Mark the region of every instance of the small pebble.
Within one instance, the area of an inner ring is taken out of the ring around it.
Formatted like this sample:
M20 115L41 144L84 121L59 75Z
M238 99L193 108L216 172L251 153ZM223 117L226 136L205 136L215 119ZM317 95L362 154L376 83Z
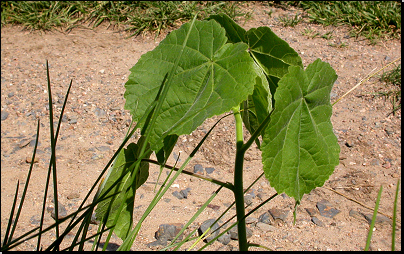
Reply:
M388 217L381 215L377 215L376 218L375 223L380 225L383 224L392 224L392 222ZM373 214L363 214L364 218L366 219L369 224L371 224L373 218Z
M212 167L207 167L209 168L205 168L205 170L207 173L208 174L214 173L212 172L216 169Z
M207 207L213 209L215 211L219 210L220 208L220 206L212 204L208 204Z
M353 209L352 208L349 212L349 216L350 216L357 219L361 220L365 217L360 213L358 212Z
M58 218L61 219L67 216L67 211L64 205L59 202L58 203ZM54 220L56 217L55 208L53 207L51 207L51 208L47 210L51 212L51 216Z
M324 227L324 223L316 217L314 215L311 219L312 222L318 226L323 227Z
M266 223L260 222L259 221L256 225L256 227L265 232L272 232L276 230L276 227L273 226Z
M183 226L181 223L173 223L169 224L161 224L158 229L155 233L155 237L157 240L160 239L165 239L169 241L173 240L178 233L179 233ZM182 238L182 234L181 234L178 239L181 240Z
M332 207L331 208L331 203L324 199L316 203L318 204L316 205L321 215L325 217L332 218L337 215L340 211Z
M252 204L253 202L253 196L249 194L248 194L244 196L244 203L248 206Z
M258 221L264 223L268 224L272 224L271 219L269 212L267 212L263 213L263 214L259 216Z
M220 225L216 222L214 225L215 219L209 219L205 221L204 221L198 229L198 233L200 237L205 231L206 231L210 228L209 232L206 234L204 235L206 236L209 234L211 234L202 241L206 242L206 243L212 240L220 233L220 230L216 230L218 229ZM212 232L214 233L211 233Z
M316 210L313 208L305 208L305 209L310 216L315 216L317 214L317 210Z
M279 219L285 222L287 217L289 213L289 210L283 210L275 208L272 208L268 210L268 211L272 217L276 220L277 219Z
M175 191L171 193L173 194L172 195L178 198L179 199L183 199L184 198L183 194L179 193L181 192Z
M203 169L202 165L198 164L197 163L194 167L194 173L203 174Z
M253 224L258 222L258 219L254 217L247 217L245 220L246 224Z
M230 235L228 232L224 234L217 239L217 241L218 241L224 245L228 245L230 243L231 239Z
M69 199L75 199L80 197L80 196L77 192L73 192L67 195L67 199L71 200Z
M183 197L184 198L186 199L187 198L189 193L191 189L192 188L186 188L185 190L181 190L180 193Z
M230 238L234 240L238 240L238 229L236 225L235 227L234 227L228 231L230 235ZM247 227L246 228L246 234L247 238L248 238L252 237L253 233L251 229Z
M8 112L1 110L1 121L6 120L8 118L9 114Z

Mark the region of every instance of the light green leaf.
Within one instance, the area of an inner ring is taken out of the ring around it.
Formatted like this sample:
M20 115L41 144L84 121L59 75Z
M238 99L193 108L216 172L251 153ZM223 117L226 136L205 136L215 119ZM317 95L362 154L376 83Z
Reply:
M245 100L253 91L256 75L253 60L249 57L246 43L240 43L233 44L227 42L224 30L215 20L209 21L196 21L187 42L172 81L168 85L169 89L161 110L157 116L154 129L150 132L149 141L154 152L161 149L163 145L163 138L173 134L177 135L188 134L197 128L207 118L224 113ZM131 111L135 121L143 115L147 107L155 98L164 77L172 68L190 28L190 24L186 23L179 29L172 32L153 50L143 55L135 66L131 70L130 78L125 85L126 91L124 95L126 101L125 108Z
M340 149L333 131L330 119L332 112L332 108L330 104L330 93L337 76L335 72L329 64L317 59L304 70L300 67L290 66L289 71L279 82L278 87L274 96L275 101L274 110L266 130L261 149L262 153L263 167L266 177L278 193L285 193L299 201L305 193L309 193L313 189L324 184L339 163L339 155Z
M133 164L137 162L144 137L143 135L139 140L138 144L134 143L129 144L127 148L120 151L105 180L101 185L101 189L100 196L104 194L116 181L120 182L108 192L107 196L118 193L120 193L99 203L96 210L96 217L106 223L107 227L112 227L116 215L121 204L124 203L124 207L119 215L119 218L114 229L115 234L122 239L126 238L132 226L133 220L133 213L135 193L138 188L146 181L149 175L149 163L141 162L140 167L135 178L134 186L129 186L129 177L130 179L129 169ZM145 158L149 158L151 154L149 151ZM128 194L125 200L125 190L127 190ZM109 213L107 217L106 215L109 209ZM118 179L124 177L120 180Z

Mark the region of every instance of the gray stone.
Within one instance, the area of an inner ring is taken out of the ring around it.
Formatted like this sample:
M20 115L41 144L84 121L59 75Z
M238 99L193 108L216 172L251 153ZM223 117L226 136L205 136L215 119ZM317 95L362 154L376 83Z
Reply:
M220 234L220 230L218 229L220 225L216 222L214 225L215 219L209 219L205 221L204 221L198 229L198 233L200 237L205 231L206 231L210 228L209 232L204 236L208 236L203 241L207 243ZM210 234L209 236L207 235Z
M283 210L275 208L272 208L268 210L268 211L273 218L274 219L276 220L277 219L281 220L285 222L287 217L289 213L289 210Z
M316 217L314 215L311 219L312 222L318 226L323 227L324 227L324 223Z
M64 205L59 202L58 203L58 218L61 219L67 216L67 211ZM49 211L51 212L51 216L54 220L56 217L55 208L53 207L48 210Z
M377 215L376 217L375 224L383 225L384 224L389 225L387 224L392 224L392 222L388 217L381 215ZM371 224L373 218L373 214L363 214L364 218L366 219L369 224Z
M76 199L80 197L79 193L75 192L71 192L71 193L67 195L67 199L70 199L68 200L72 199Z
M316 205L321 215L325 217L332 218L339 213L340 213L340 211L332 207L331 203L324 199L316 203L318 204Z
M168 241L169 241L173 240L178 233L179 233L183 226L182 224L178 223L172 223L170 224L162 224L160 225L158 230L155 233L155 237L157 240L161 239L165 239ZM183 236L183 234L181 234L178 239L181 240Z
M253 196L249 194L248 194L244 196L244 203L248 206L252 204L253 202Z
M246 224L253 224L258 222L258 219L253 217L247 217L245 220Z
M259 221L256 225L256 227L265 232L272 232L277 228L273 226L266 223L260 222Z
M218 241L224 245L228 245L230 243L231 239L230 234L228 233L226 233L224 234L217 239Z
M208 173L206 174L210 174L214 172L215 168L211 167L207 167L209 168L205 168L205 171Z
M29 144L30 147L35 147L36 140L31 140ZM41 143L38 141L38 145L37 146L39 147Z
M349 212L349 214L350 216L360 220L364 218L364 216L360 213L356 211L353 209L352 208Z
M171 194L174 196L178 198L179 199L183 199L184 198L183 194L179 193L181 192L175 191Z
M149 242L146 246L152 249L154 249L159 246L166 246L167 244L167 239L163 238L159 239L150 243Z
M198 164L197 163L194 167L194 173L204 174L203 173L203 169L202 165Z
M270 224L268 225L272 224L271 219L269 212L267 212L263 213L263 214L259 216L258 221L263 223Z
M305 208L305 209L310 216L315 216L317 214L317 210L316 210L313 208Z
M238 240L238 229L236 225L235 227L234 227L228 231L230 234L231 239L236 240ZM247 227L246 228L246 233L247 239L251 237L252 237L252 234L253 236L252 230Z
M8 118L9 114L8 112L1 110L1 121L6 120Z
M185 190L181 190L180 193L183 197L184 198L186 199L187 198L189 193L191 189L192 188L186 188Z

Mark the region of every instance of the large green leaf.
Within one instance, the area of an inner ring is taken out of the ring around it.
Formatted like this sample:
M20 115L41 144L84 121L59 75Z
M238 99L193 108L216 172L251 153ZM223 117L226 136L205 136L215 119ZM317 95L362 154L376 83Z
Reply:
M149 175L149 163L141 162L140 166L134 181L133 186L129 186L130 168L134 163L138 163L137 161L140 155L140 150L145 138L143 136L139 139L138 144L134 143L129 144L127 148L120 151L106 178L101 185L99 195L104 195L109 188L117 181L119 182L106 195L118 194L99 203L96 210L96 217L106 223L106 227L111 227L118 212L120 206L123 202L124 204L122 211L120 212L118 220L114 229L115 234L122 239L126 238L132 226L133 220L133 215L135 192L147 179ZM144 158L149 158L152 152L149 152ZM125 189L128 193L125 200Z
M230 41L235 42L241 41L247 43L249 47L249 52L251 56L255 61L256 65L256 73L261 78L257 78L255 83L254 92L242 106L249 111L243 111L243 121L250 133L254 132L258 126L272 110L273 96L276 90L279 81L288 71L288 66L296 66L303 67L301 58L295 50L289 46L287 42L278 37L269 27L252 28L247 32L230 18L224 14L212 15L207 19L212 19L218 22L226 31L226 35Z
M266 177L278 193L285 193L299 201L305 193L309 193L313 189L324 184L339 163L339 155L340 149L333 131L330 119L332 112L332 108L330 104L330 93L337 76L335 72L329 64L317 59L304 70L296 66L290 66L287 74L279 81L277 90L274 96L275 102L274 110L266 130L261 148L262 152L263 167Z
M156 119L155 126L150 133L149 142L153 151L159 151L163 145L163 139L168 135L176 135L189 134L199 126L207 118L224 113L244 101L253 91L256 75L254 68L254 63L247 51L247 44L240 42L235 44L227 43L224 29L216 21L195 21L172 81L168 82L169 90ZM135 122L143 115L147 107L155 98L164 77L173 67L176 59L182 49L182 45L191 26L187 22L179 29L172 32L153 50L143 55L135 66L131 70L130 78L125 85L126 91L124 95L126 100L125 109L130 110Z

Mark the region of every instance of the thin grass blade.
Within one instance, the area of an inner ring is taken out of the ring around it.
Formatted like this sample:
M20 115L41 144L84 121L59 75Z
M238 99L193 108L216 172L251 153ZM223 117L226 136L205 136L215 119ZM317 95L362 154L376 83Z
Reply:
M379 203L380 201L383 188L382 185L379 190L378 196L377 198L375 207L372 219L370 226L368 235L365 248L364 250L367 251L369 250L371 240L373 231L375 225L377 214L378 209L379 207Z
M397 184L395 197L394 204L393 214L392 235L392 245L391 250L394 251L395 251L395 243L396 227L397 209L397 203L399 191L400 180L398 178Z
M32 171L36 153L38 143L40 126L40 121L38 118L37 131L36 136L36 140L33 153L31 160L30 167L26 180L20 203L18 208L14 222L14 224L10 234L10 240L13 237L16 226L18 222L19 218L25 199L26 194L31 176Z
M7 243L9 238L11 239L13 238L9 237L10 230L13 219L15 207L16 207L16 203L18 195L19 185L19 181L18 179L17 184L14 199L8 222L7 228L5 234L5 236L3 242L2 250L3 250L3 246Z

